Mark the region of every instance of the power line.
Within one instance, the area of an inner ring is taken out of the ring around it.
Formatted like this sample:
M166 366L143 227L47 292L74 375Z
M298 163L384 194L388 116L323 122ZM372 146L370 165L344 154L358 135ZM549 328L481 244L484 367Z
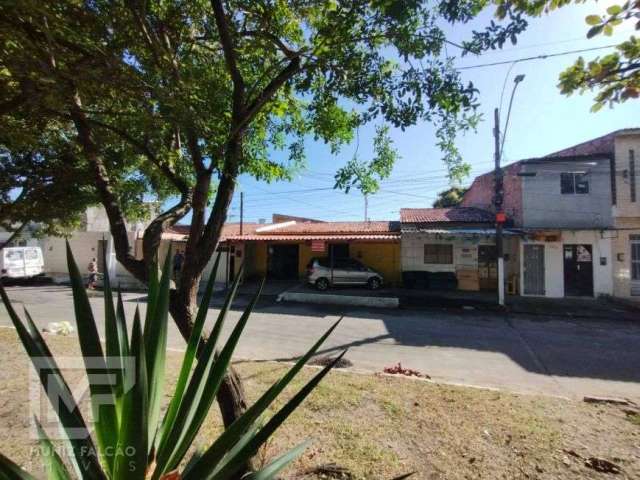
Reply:
M605 49L613 48L617 46L617 43L604 46L573 50L548 54L543 54L535 56L489 63L472 65L468 66L456 67L456 70L464 70L487 67L503 65L535 60L542 60L554 57L587 52Z

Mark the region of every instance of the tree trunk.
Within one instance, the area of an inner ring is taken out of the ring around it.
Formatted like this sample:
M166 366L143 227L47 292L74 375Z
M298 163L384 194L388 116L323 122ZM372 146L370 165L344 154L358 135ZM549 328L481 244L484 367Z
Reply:
M171 292L170 305L170 312L185 341L189 340L193 326L193 322L197 308L197 295L200 277L191 275L183 270L180 280L180 288ZM244 413L247 407L245 393L239 376L235 370L230 366L217 394L217 399L225 428L232 424L238 417Z

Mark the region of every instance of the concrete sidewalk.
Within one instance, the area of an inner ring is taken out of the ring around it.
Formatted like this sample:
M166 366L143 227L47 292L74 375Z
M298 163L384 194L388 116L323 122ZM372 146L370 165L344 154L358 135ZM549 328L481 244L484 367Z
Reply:
M545 317L552 316L570 318L615 319L640 322L640 307L637 308L607 299L581 298L553 298L514 296L507 296L505 310L496 304L496 294L492 292L442 291L398 288L387 287L372 291L364 287L335 287L323 292L321 292L302 282L287 289L285 293L305 294L309 296L354 297L360 298L367 297L373 298L370 306L374 307L378 298L397 298L400 308L413 309L429 308L458 310L463 309L473 309L482 312L503 312L541 316ZM309 303L319 303L310 299ZM344 305L349 302L337 302Z

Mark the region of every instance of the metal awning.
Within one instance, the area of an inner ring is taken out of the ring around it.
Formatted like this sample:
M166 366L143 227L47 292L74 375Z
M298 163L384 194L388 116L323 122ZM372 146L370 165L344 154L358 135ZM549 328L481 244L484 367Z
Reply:
M416 228L406 229L402 228L402 234L420 233L427 234L434 234L456 236L496 236L496 228L452 228L448 229L442 228ZM523 236L525 232L515 229L505 229L503 231L503 235L508 236Z

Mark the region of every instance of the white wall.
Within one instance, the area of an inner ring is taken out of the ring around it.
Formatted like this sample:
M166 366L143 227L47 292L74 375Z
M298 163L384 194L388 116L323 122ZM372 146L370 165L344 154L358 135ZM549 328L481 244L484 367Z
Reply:
M602 237L600 230L581 230L577 231L561 230L561 242L542 242L523 240L520 247L520 279L521 291L523 291L524 281L523 244L535 244L544 245L545 271L545 287L546 297L559 298L564 297L564 267L563 244L587 244L592 246L593 271L594 279L594 296L613 294L613 273L611 239ZM606 265L600 265L600 257L606 258Z
M44 267L45 273L56 281L68 281L68 273L65 238L55 237L45 237L40 241L44 259ZM87 274L87 267L92 258L97 258L99 253L98 248L98 242L103 239L109 240L109 234L104 232L76 232L68 239L77 265L82 275ZM116 279L111 279L114 285L120 285L125 288L137 287L141 286L120 263L116 263ZM134 245L135 232L128 233L130 245Z
M448 272L455 272L456 268L478 269L478 245L495 245L495 241L493 237L481 236L467 238L442 234L408 233L402 233L401 248L402 271L411 271ZM424 244L453 244L453 249L454 263L450 265L430 264L424 264Z

